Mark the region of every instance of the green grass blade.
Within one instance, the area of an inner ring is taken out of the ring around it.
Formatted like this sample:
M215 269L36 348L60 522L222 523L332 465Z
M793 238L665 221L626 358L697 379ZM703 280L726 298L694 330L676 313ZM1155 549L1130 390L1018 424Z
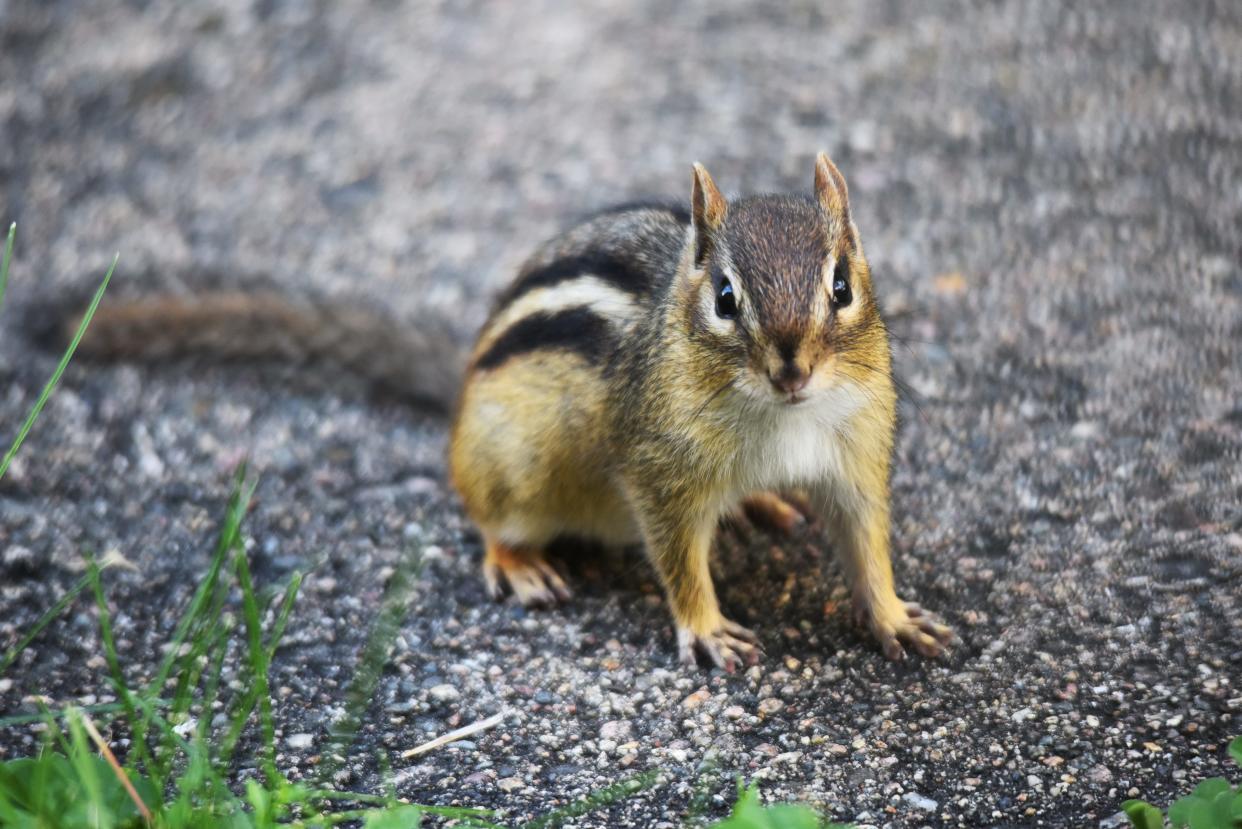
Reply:
M202 695L201 708L203 715L199 718L196 730L196 738L206 745L213 741L207 740L211 733L211 719L210 712L214 710L215 704L218 699L225 660L227 655L229 631L224 625L220 625L207 651L209 663L205 671L207 679Z
M493 829L504 829L484 819L496 816L494 812L490 810L467 807L452 807L415 804L417 809L427 814L439 816L465 822L468 825Z
M12 222L9 229L2 259L0 259L0 307L2 307L7 285L9 269L11 260L15 237L16 227L16 222Z
M239 548L234 558L236 574L242 595L243 614L247 635L248 657L254 691L257 696L261 734L262 766L270 784L275 786L279 778L275 764L275 743L274 722L268 680L268 669L270 661L267 650L263 644L259 607L244 550Z
M36 757L30 789L31 793L45 793L50 791L52 786L63 787L63 783L59 779L53 784L53 778L64 778L64 766L69 763L70 749L69 744L56 722L42 703L38 703L41 717L45 727L40 750ZM35 804L37 815L42 821L41 825L55 826L59 815L48 812L48 807L54 805L50 799L36 796ZM56 755L54 748L55 743L60 745L61 753Z
M274 725L268 681L269 666L286 628L293 604L302 582L302 574L295 572L286 589L267 646L262 645L261 636L257 642L253 632L259 631L258 603L250 579L249 568L240 544L238 544L237 562L238 578L243 597L243 615L247 629L251 675L249 686L230 706L230 725L223 739L212 742L213 748L218 747L212 759L219 765L228 766L232 761L233 753L255 707L259 703L265 762L265 772L274 786L277 779L274 760L275 748ZM214 666L203 700L214 699L218 691L219 676L225 654L221 649L218 663Z
M199 619L209 598L214 594L217 579L229 552L240 540L240 527L254 491L254 484L246 484L246 466L243 461L236 472L234 487L227 506L224 520L207 574L200 582L187 612L179 622L164 660L151 687L161 689L171 674L174 664L191 628Z
M69 757L76 772L78 782L82 785L89 809L86 814L93 817L92 825L101 827L113 825L103 794L103 784L98 774L98 768L94 761L94 755L83 725L80 710L71 707L66 716L70 741Z
M119 259L119 252L115 257L93 298L76 332L60 361L52 376L43 389L14 440L0 463L0 479L4 475L60 379L88 326L105 292ZM13 235L12 228L10 234L10 243ZM8 259L6 255L5 262L6 267Z
M404 805L391 796L385 795L376 795L358 792L313 788L307 788L304 793L308 799L319 799L331 802L355 803L376 806L397 806ZM417 808L428 814L458 819L482 820L488 818L493 818L497 815L493 810L469 807L436 806L415 804Z
M146 742L146 733L140 733L136 728L140 722L137 709L121 668L112 628L110 614L100 578L100 571L93 558L88 561L88 573L98 609L101 638L112 684L121 702L133 742L135 759L141 762L149 774L156 769ZM154 779L156 792L163 792L165 782L161 776Z
M53 742L57 743L65 757L70 757L72 752L68 740L57 722L56 717L50 709L40 701L36 703L39 710L40 719L44 722L46 736L44 750L49 751ZM66 719L76 706L69 705L59 716Z
M266 645L260 640L255 642L252 631L259 630L259 610L244 553L239 550L237 557L238 580L243 594L243 614L248 637L251 680L248 688L231 706L230 727L222 740L212 744L220 746L214 757L215 762L227 766L232 762L232 755L256 704L260 704L260 714L265 760L270 760L270 766L264 770L275 776L274 754L275 748L274 726L268 682L268 674L271 662L286 628L302 579L301 573L294 573L285 591ZM224 654L221 649L218 663L213 665L204 699L205 710L209 699L213 702L218 692L219 676ZM274 785L277 778L273 776L268 779Z
M187 638L190 647L188 653L178 654L174 667L176 683L168 716L169 721L184 722L195 702L195 693L206 675L207 681L200 704L202 712L210 712L218 696L220 678L228 648L231 624L225 611L228 595L228 584L225 580L217 578L204 606L204 611L191 626ZM196 729L197 736L205 741L209 726L209 717L200 717ZM166 737L163 742L161 756L168 756L175 748Z
M293 605L300 588L303 578L302 574L298 571L294 571L283 596L280 608L276 616L272 631L269 635L267 647L267 657L269 664L273 658L286 629Z
M21 654L46 626L69 606L84 589L90 585L90 576L86 575L80 578L77 583L48 610L43 614L22 639L7 651L0 665L0 676L4 675ZM0 720L0 724L4 724L5 720Z
M354 675L346 689L344 703L345 715L330 726L329 743L322 753L323 759L316 777L321 783L330 779L340 763L335 758L345 755L355 739L362 717L373 698L375 689L384 666L388 659L400 627L411 608L411 596L422 567L421 555L414 549L400 564L386 587L380 606L380 611L355 669Z
M31 713L0 718L0 729L40 722L45 720L44 714ZM107 715L123 713L124 707L120 702L75 706L82 711L92 714ZM162 699L149 700L149 704L156 708L168 707L170 701ZM50 716L57 717L63 717L68 708L63 709L47 709Z
M216 756L218 762L227 765L232 761L233 753L257 702L259 693L255 686L251 686L248 690L233 702L230 707L230 723L228 731L221 741L219 750Z
M387 751L379 750L375 752L379 769L380 782L385 795L391 803L397 803L397 794L391 762Z
M247 636L249 666L251 672L252 694L248 697L258 703L261 738L262 764L270 785L277 786L281 779L275 765L275 730L268 676L272 659L283 635L302 579L300 573L295 573L285 591L266 646L263 641L259 601L253 583L247 558L243 549L238 545L235 561L235 569L242 596L242 607Z

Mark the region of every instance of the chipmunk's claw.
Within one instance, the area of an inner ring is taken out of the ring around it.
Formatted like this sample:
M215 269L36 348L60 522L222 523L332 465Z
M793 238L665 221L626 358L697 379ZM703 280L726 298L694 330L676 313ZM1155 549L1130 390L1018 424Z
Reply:
M489 542L483 566L483 576L489 596L497 600L504 597L506 586L523 606L551 606L571 598L572 592L562 577L547 560L542 551L516 548Z
M885 656L892 661L899 661L905 658L907 645L924 657L931 658L941 656L952 640L953 634L950 628L937 622L917 603L900 601L895 595L888 600L881 601L862 599L856 596L854 602L854 616L856 623L867 628L878 641Z
M677 630L679 657L682 664L696 667L699 655L705 656L716 666L731 674L744 664L748 666L757 664L761 654L758 637L750 630L726 619L721 619L717 627L708 633L696 634L688 628L679 626Z

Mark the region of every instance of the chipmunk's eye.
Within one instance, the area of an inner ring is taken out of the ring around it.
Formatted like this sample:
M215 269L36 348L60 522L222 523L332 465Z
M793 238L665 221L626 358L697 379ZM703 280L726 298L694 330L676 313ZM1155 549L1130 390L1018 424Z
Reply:
M847 259L843 256L836 263L833 276L832 293L832 303L838 307L848 306L852 300L852 293L849 281L849 271Z
M726 278L721 278L716 293L716 312L719 317L726 319L732 319L736 317L738 311L735 293L730 281Z

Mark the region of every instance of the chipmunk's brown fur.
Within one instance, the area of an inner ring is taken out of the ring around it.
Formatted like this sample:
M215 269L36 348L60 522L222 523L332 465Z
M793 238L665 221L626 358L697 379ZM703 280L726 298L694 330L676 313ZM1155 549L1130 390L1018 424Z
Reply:
M708 567L709 549L719 518L743 505L787 526L798 514L774 492L800 489L829 526L853 592L856 616L876 636L889 658L902 657L904 643L929 656L939 654L951 634L895 594L890 564L889 473L896 405L888 341L842 175L822 153L815 166L815 198L768 196L726 201L701 165L694 169L691 208L631 207L600 214L540 248L502 295L469 357L452 425L449 458L452 480L485 540L484 577L494 594L508 587L525 603L567 599L569 588L543 556L549 542L565 534L616 544L643 542L668 594L683 661L701 653L728 670L758 657L755 635L721 615ZM220 326L265 328L266 351L327 351L323 336L359 357L369 353L387 366L380 379L408 379L419 396L443 397L445 372L456 369L454 358L405 330L383 332L360 318L341 326L334 315L293 311L277 299L213 298L194 304L154 302L101 311L84 345L119 353L149 352L163 337L143 328L154 319L179 321L182 347L206 317Z

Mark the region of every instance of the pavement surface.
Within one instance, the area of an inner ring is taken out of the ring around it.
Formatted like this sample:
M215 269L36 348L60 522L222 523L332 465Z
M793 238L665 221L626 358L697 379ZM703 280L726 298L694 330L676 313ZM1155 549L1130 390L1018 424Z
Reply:
M360 392L349 378L313 379L283 368L73 366L0 489L0 646L7 647L80 575L84 551L119 551L136 567L107 577L123 656L135 680L148 676L208 557L236 461L248 454L262 478L247 531L258 579L277 584L296 568L310 571L273 674L285 770L311 774L386 584L414 546L428 562L340 785L377 790L383 753L401 793L425 802L497 806L514 824L648 769L664 771L660 784L569 826L679 826L697 784L720 815L738 774L761 783L765 798L814 802L839 819L880 826L1108 826L1132 794L1162 803L1228 766L1223 745L1242 730L1242 12L1237 2L1071 2L517 3L276 0L0 1L0 218L19 221L18 252L0 322L0 423L7 443L57 359L24 333L34 308L88 295L118 250L114 295L236 287L375 306L410 324L445 318L466 338L531 246L576 216L609 203L653 195L688 198L690 162L701 159L728 191L810 190L815 151L826 148L849 178L854 209L894 331L907 400L893 479L897 577L902 593L936 610L962 637L947 659L890 665L850 623L830 545L814 528L791 539L723 536L718 574L725 611L758 631L768 656L740 677L678 666L668 616L649 567L634 552L569 562L578 596L565 607L537 613L487 601L478 576L479 544L445 485L443 422ZM0 687L0 713L28 710L34 693L59 703L107 699L95 612L82 600L37 640ZM398 753L434 735L504 710L505 726L411 761ZM39 735L16 727L0 733L0 758L33 751Z

